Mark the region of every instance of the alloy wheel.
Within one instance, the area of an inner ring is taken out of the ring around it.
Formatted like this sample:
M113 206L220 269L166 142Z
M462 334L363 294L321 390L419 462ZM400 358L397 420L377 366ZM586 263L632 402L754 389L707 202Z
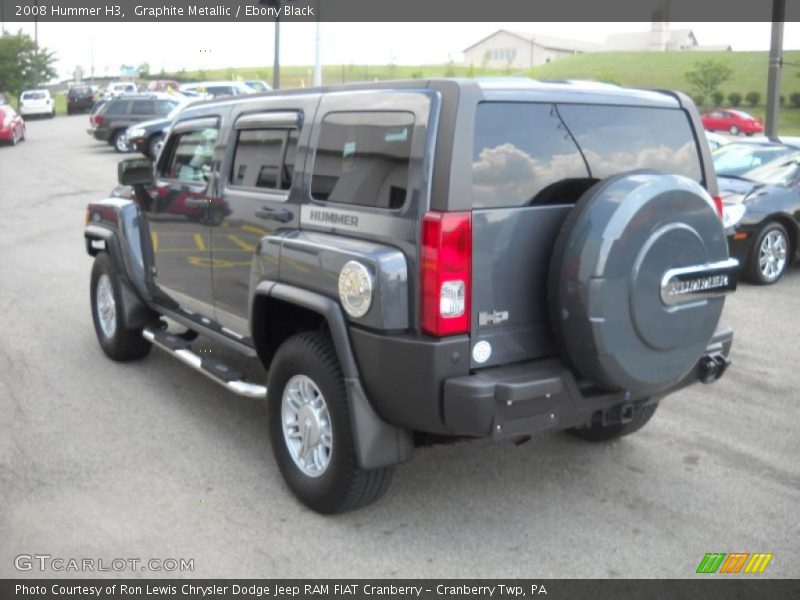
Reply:
M330 465L333 446L333 431L327 404L322 393L310 377L300 374L292 377L287 383L283 391L281 407L282 430L285 442L295 466L306 476L314 478L323 475Z
M103 333L107 338L111 338L115 334L117 325L116 312L116 307L111 279L107 274L102 274L98 280L96 291L96 303L98 320Z
M764 280L768 282L775 282L781 275L786 265L788 245L786 237L779 230L771 230L764 237L761 242L759 249L759 269Z

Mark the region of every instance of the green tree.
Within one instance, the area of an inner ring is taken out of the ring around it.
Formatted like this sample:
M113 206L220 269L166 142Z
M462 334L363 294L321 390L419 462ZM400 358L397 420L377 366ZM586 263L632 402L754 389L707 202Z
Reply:
M138 70L139 76L146 79L150 77L150 67L149 63L145 62L140 65L139 64Z
M24 89L40 85L56 77L57 73L55 68L56 58L54 53L40 46L37 57L34 41L20 30L16 34L4 33L0 37L0 90L6 93L11 97L18 97Z
M727 64L721 61L713 59L696 62L693 69L684 75L688 83L695 88L698 93L708 96L712 95L719 90L719 87L731 78L733 71Z

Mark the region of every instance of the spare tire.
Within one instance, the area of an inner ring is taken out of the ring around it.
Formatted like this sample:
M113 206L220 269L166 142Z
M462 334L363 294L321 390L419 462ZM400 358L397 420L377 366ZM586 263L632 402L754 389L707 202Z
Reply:
M681 380L699 361L713 335L723 308L724 292L735 287L735 261L730 261L724 230L711 197L699 184L683 176L638 170L602 180L586 191L566 218L559 233L550 264L548 298L554 335L565 359L585 378L608 389L629 391L638 398L664 390Z

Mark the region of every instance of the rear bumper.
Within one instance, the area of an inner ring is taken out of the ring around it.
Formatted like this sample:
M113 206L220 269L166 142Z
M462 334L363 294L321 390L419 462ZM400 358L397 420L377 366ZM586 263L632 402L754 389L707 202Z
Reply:
M19 113L21 116L44 115L48 115L54 113L54 107L52 106L32 107L20 108Z
M486 369L474 374L445 380L443 394L443 419L448 430L455 435L502 438L521 436L548 429L564 429L588 422L597 411L604 411L618 405L647 400L630 396L623 391L611 392L579 383L571 372L560 360L530 362L512 366ZM720 368L720 377L727 365L733 336L732 328L719 326L708 346L704 358L709 357L709 361L701 360L695 368L673 387L649 400L657 400L669 393L698 381L716 379L716 373L709 374L709 369Z

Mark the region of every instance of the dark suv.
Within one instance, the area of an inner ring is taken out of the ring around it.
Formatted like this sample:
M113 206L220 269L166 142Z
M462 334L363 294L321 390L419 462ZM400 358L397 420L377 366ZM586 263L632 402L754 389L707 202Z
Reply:
M131 125L137 123L165 117L178 105L182 98L167 94L148 93L144 94L127 94L118 98L109 100L90 116L90 127L86 132L99 141L104 141L110 144L119 152L125 152L129 150L125 134L126 129Z
M67 114L70 115L76 112L86 112L91 110L95 101L95 96L94 92L90 86L77 86L69 88L67 96Z
M238 395L266 399L273 452L289 488L307 506L324 513L340 512L376 501L388 487L394 465L411 458L415 446L450 439L487 438L519 441L541 431L565 430L590 441L614 439L642 428L667 394L692 383L718 380L727 367L733 331L719 324L725 293L735 288L736 261L730 259L716 201L716 182L696 108L686 96L672 92L630 90L603 84L502 79L497 81L408 81L273 93L253 98L216 100L193 105L178 114L155 165L143 158L120 162L119 182L132 187L88 206L85 239L92 257L91 306L99 346L115 361L142 359L154 344ZM261 381L248 381L238 369L192 347L197 334L260 360L265 372Z

